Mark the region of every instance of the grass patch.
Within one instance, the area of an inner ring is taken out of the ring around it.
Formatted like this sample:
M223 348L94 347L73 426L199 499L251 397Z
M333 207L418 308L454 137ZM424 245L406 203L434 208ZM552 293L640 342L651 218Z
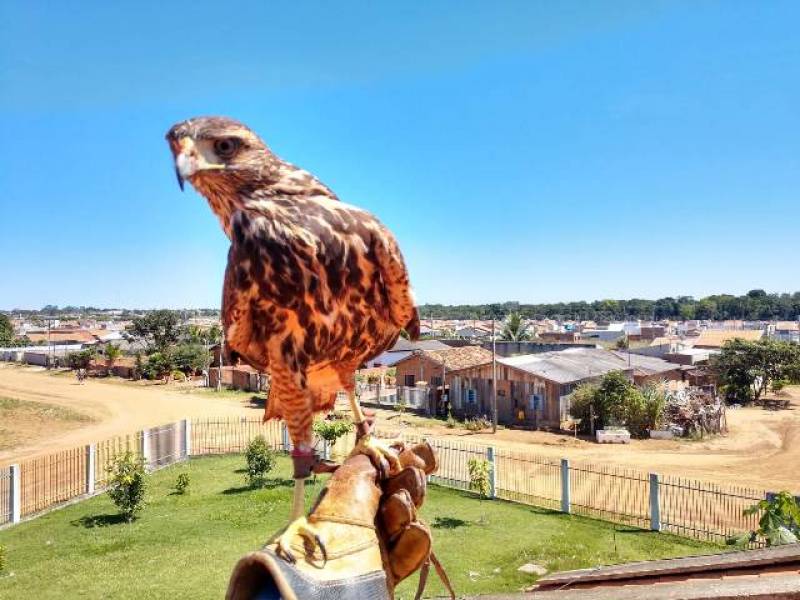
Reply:
M6 397L0 397L0 450L14 448L26 439L30 432L46 429L52 432L60 426L68 428L79 424L92 422L94 419L87 415L69 408L51 404Z
M244 487L243 456L199 458L152 475L148 506L133 524L123 523L105 494L0 532L0 544L7 547L9 576L0 577L0 598L222 598L232 566L242 554L262 545L288 518L292 490L289 459L280 457L272 485L255 491ZM432 525L436 551L448 571L459 595L518 590L535 579L516 571L521 564L532 561L555 570L719 551L719 547L674 537L500 501L485 501L482 508L472 495L432 486L421 516ZM192 490L186 495L171 494L177 472L190 473ZM413 598L417 579L412 577L398 588L398 599ZM434 574L429 577L428 597L444 593ZM322 481L307 487L307 503L321 489ZM486 514L487 524L477 524L482 514Z
M39 417L43 419L68 421L87 422L94 420L89 416L69 408L51 404L5 397L0 397L0 419L10 419L24 414Z

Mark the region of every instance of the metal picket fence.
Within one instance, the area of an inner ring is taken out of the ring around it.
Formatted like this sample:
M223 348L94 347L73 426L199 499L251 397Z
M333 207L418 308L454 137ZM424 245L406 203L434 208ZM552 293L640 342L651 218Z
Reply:
M430 478L431 483L462 490L469 489L468 461L472 458L488 460L491 467L491 497L716 542L757 528L758 514L745 516L742 511L767 496L765 491L640 472L636 470L539 456L526 451L436 437L427 439L438 453L439 469ZM276 420L264 424L260 419L219 418L185 420L24 461L14 465L0 467L0 526L26 518L69 501L94 494L105 488L108 466L115 456L130 451L141 457L150 471L185 460L190 456L242 453L252 439L261 434L273 449L287 451L291 446L285 426ZM352 447L355 438L351 433L330 449L320 442L318 446L326 455L341 459ZM384 438L401 438L412 444L424 440L412 430L380 428L375 433Z

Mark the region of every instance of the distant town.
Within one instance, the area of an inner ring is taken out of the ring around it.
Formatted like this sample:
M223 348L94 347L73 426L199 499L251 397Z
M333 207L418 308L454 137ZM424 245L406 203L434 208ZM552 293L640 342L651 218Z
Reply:
M395 346L363 366L359 374L360 392L373 395L376 403L388 401L382 394L429 414L471 417L496 414L497 422L532 428L564 428L570 417L571 397L581 385L598 381L611 372L621 372L636 386L667 382L674 388L700 388L719 384L720 370L711 368L714 358L733 342L755 343L764 340L800 344L800 293L774 295L756 289L743 296L719 295L697 300L687 297L652 300L608 300L538 305L515 303L455 306L421 305L421 340L400 339ZM41 366L79 369L88 375L154 379L202 377L204 385L263 391L269 378L246 365L226 362L218 309L141 310L46 306L39 310L6 311L0 329L0 358L4 360ZM727 385L728 395L743 393Z

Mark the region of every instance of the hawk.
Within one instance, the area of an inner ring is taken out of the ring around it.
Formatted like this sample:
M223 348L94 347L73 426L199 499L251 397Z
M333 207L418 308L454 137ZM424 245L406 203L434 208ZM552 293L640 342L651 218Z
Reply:
M222 321L229 350L258 370L269 372L272 380L264 418L284 418L293 444L295 471L294 519L300 520L303 512L303 480L310 475L314 460L312 424L315 413L332 409L338 389L348 392L355 422L366 433L364 418L354 394L356 368L395 344L402 329L414 340L419 337L419 317L411 291L408 273L396 239L372 214L343 202L313 175L277 157L254 132L241 123L226 117L197 117L176 124L166 133L181 190L186 179L206 198L230 242L222 301ZM391 456L382 445L366 434L360 443L367 454Z

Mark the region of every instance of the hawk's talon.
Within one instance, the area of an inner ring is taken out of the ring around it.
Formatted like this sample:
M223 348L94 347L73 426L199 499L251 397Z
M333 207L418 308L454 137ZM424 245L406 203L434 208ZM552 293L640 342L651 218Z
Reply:
M289 524L285 531L281 534L276 544L275 552L279 556L291 564L295 564L298 561L291 549L292 543L296 535L302 537L306 545L306 551L313 556L314 548L318 547L322 555L324 567L328 560L327 549L323 539L313 526L309 523L306 517L302 517Z
M402 442L398 440L383 440L376 438L371 434L367 434L358 441L351 454L366 454L379 470L383 472L382 461L385 460L389 466L388 472L383 474L386 476L391 476L399 473L402 469L397 453L390 447L394 445Z

